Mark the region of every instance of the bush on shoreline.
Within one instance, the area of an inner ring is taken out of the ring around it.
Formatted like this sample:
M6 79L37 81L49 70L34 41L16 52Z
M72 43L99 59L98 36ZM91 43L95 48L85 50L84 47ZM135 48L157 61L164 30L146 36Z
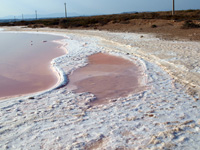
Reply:
M181 28L184 29L189 29L196 28L200 28L200 25L199 24L195 24L193 21L189 20L187 21L185 21Z

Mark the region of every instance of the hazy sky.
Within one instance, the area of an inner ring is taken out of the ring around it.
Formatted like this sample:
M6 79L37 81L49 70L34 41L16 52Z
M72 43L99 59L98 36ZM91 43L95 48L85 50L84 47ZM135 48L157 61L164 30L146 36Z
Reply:
M172 0L0 0L0 17L11 16L18 16L24 14L34 14L36 9L38 12L38 14L44 14L63 13L63 17L64 15L64 5L65 1L67 3L67 7L68 13L76 13L80 15L85 15L106 14L119 13L123 12L136 11L160 11L171 10L172 4ZM180 10L183 9L200 9L200 0L175 0L176 4L176 9Z

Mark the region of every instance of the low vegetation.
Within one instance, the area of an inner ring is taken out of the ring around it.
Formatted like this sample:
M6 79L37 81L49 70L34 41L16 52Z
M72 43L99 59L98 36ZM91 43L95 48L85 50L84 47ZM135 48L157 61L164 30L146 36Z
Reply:
M187 21L185 21L181 28L184 29L189 29L196 28L200 28L200 24L195 24L193 21L189 20Z
M197 27L199 26L194 26L191 22L187 22L187 20L199 20L200 18L200 10L186 10L184 11L178 11L177 10L176 15L172 16L170 11L164 12L147 12L137 13L139 12L131 13L118 14L110 15L94 16L86 17L82 17L66 18L68 19L63 18L49 19L45 19L30 21L23 21L8 23L0 23L0 26L26 26L35 28L40 27L46 27L67 28L77 28L81 27L86 28L91 27L95 28L95 27L107 25L108 23L117 24L117 23L124 24L129 24L130 20L139 19L153 19L174 20L178 20L178 21L182 20L186 21L184 26L182 27L184 28ZM158 26L154 25L151 27L154 28Z
M73 29L88 29L105 30L115 32L126 32L155 33L158 37L172 40L187 39L196 41L200 41L200 10L184 10L182 11L176 11L176 14L172 16L171 11L159 12L142 12L128 13L108 15L92 16L87 17L85 16L81 17L63 18L41 19L30 21L22 21L6 23L0 23L0 26L23 26L31 28L39 28L48 27L52 28Z

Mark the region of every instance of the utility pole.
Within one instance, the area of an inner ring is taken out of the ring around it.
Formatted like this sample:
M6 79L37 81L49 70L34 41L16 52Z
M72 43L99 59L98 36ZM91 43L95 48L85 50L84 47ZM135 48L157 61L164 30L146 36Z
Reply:
M173 0L173 6L172 11L172 15L175 15L175 0Z
M14 22L16 22L16 17L14 15Z
M22 13L22 22L24 19L24 17Z
M67 18L67 12L66 3L64 3L65 9L65 18Z
M36 19L37 21L37 10L35 10Z

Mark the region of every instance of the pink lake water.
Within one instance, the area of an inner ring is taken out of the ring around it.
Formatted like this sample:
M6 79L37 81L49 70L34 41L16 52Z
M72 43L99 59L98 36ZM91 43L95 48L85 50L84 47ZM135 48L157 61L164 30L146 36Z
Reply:
M61 45L52 41L56 40L60 40L64 37L50 35L40 34L16 33L0 33L0 99L32 93L41 91L49 88L56 84L58 80L56 75L50 67L50 62L55 58L64 54L64 52L61 48L60 49Z
M79 93L86 92L88 92L94 94L96 98L97 99L89 104L94 105L96 105L109 103L110 98L111 99L115 99L128 96L131 93L136 93L141 91L145 88L139 83L139 79L142 77L139 70L139 67L137 66L132 62L123 58L106 54L100 53L99 53L89 56L88 61L89 59L89 64L83 67L76 70L70 75L69 76L69 82L67 86L67 88Z

